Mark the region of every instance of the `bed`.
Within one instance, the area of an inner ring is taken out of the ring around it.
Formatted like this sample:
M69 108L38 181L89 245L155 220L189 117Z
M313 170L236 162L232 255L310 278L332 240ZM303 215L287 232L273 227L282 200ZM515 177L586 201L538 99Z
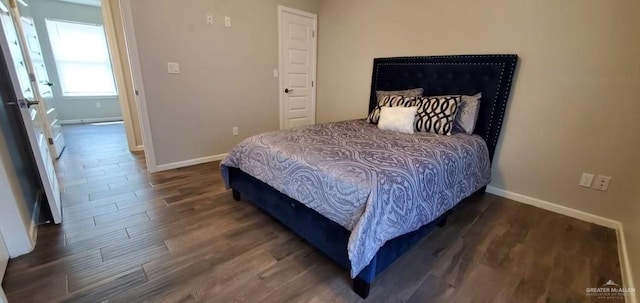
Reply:
M426 96L483 94L474 135L460 134L445 136L428 133L405 134L379 130L375 125L359 120L330 123L262 134L247 139L234 148L221 166L226 185L232 189L234 200L245 198L288 227L331 259L350 271L355 293L366 299L373 279L436 226L444 224L448 214L460 201L474 193L482 193L489 182L491 161L494 155L517 61L517 55L462 55L448 56L376 58L373 63L369 112L377 105L376 90L389 91L422 87Z

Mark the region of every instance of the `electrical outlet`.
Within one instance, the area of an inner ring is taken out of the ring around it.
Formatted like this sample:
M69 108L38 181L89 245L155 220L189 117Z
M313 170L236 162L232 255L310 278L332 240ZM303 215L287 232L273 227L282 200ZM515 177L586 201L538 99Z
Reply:
M167 62L167 70L169 74L179 74L180 72L180 67L178 63L174 62Z
M597 190L603 191L607 191L608 189L609 184L612 178L608 176L599 175L595 177L593 184L591 188Z
M587 187L587 188L591 187L594 177L594 175L592 174L587 173L583 173L579 183L580 186Z
M206 16L206 23L211 25L215 22L214 21L212 13L207 13Z
M97 108L101 108L102 107L101 102L96 102L96 106Z
M233 136L237 136L238 134L238 127L234 127L233 126L232 131Z

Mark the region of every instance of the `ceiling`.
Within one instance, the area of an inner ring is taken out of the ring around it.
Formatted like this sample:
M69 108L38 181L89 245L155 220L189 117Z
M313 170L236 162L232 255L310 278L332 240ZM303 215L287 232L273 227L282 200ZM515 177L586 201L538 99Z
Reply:
M59 0L57 1L72 3L86 5L98 7L102 6L101 5L101 1L99 0Z

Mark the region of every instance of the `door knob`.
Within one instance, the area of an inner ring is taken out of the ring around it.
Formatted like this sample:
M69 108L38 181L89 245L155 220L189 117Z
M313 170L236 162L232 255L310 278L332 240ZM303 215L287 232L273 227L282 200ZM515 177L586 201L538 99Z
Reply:
M37 105L41 102L37 101L31 101L27 99L25 99L27 107L31 107L32 106Z
M293 90L291 89L285 88L284 92L286 93L293 92Z

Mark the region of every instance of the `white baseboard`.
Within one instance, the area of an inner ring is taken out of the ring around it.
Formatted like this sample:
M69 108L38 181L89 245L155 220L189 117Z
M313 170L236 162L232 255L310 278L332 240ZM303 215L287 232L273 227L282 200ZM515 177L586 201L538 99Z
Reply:
M80 119L60 120L60 124L77 124L90 123L109 122L116 121L120 121L124 118L120 117L108 117L104 118L98 118Z
M510 199L519 202L560 214L575 218L580 220L615 229L622 225L620 222L578 210L563 206L550 202L512 192L491 186L487 186L486 192Z
M620 267L623 281L622 282L625 287L634 287L629 258L623 226L621 222L571 208L553 203L491 186L487 186L486 192L493 194L515 201L560 214L564 215L584 221L614 229L616 230L618 245ZM626 297L628 303L637 303L637 298L635 292Z
M227 156L227 152L223 154L215 155L199 158L182 161L170 163L165 164L157 165L155 171L161 171L184 167L205 163L209 162L218 161L223 159Z

